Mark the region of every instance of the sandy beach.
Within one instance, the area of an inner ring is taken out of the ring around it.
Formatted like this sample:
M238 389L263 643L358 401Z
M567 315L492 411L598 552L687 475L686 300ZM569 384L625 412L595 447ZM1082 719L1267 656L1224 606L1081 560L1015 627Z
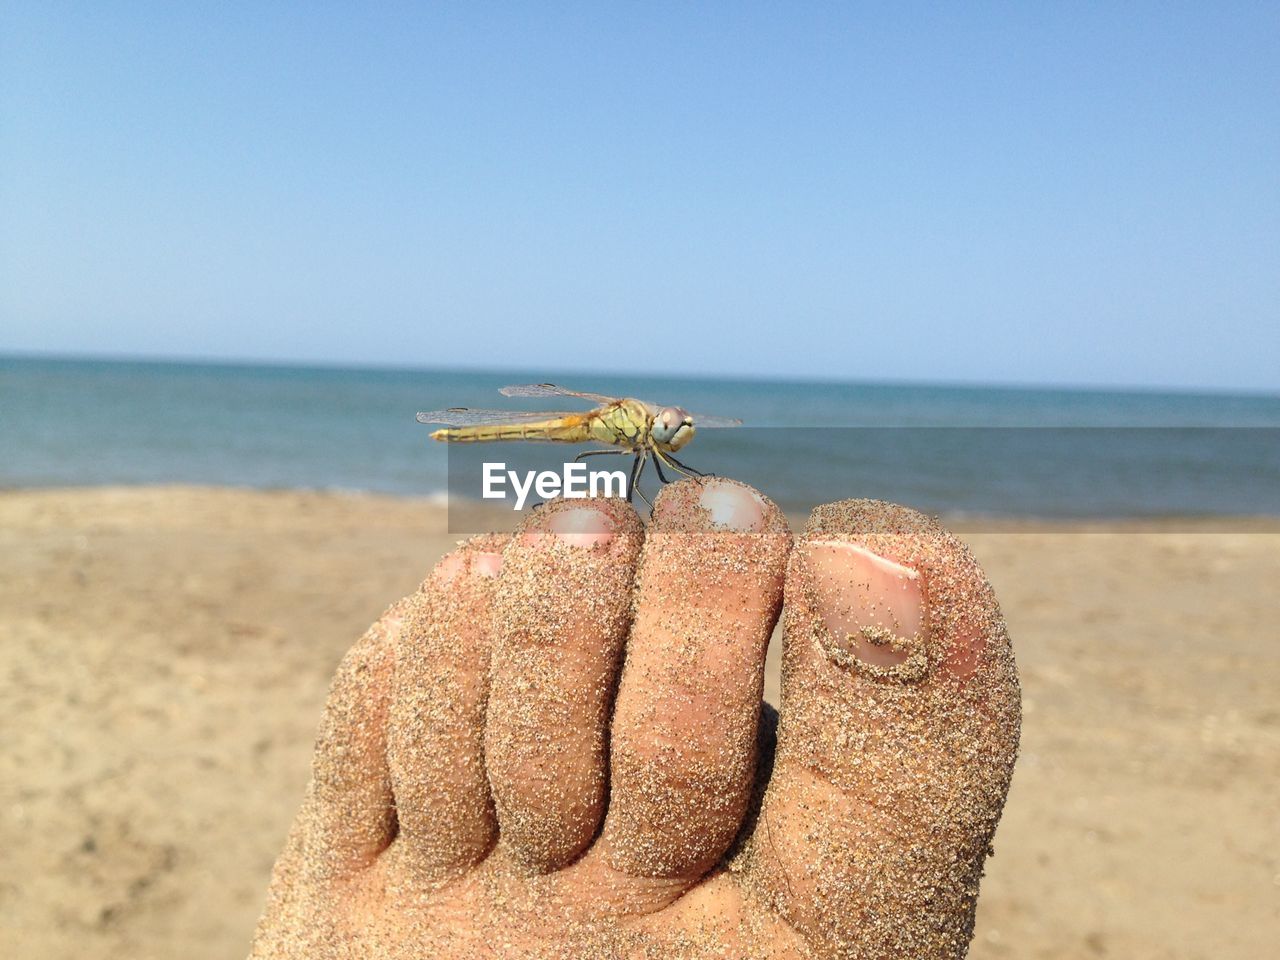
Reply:
M305 787L315 725L336 661L371 620L417 583L453 541L438 503L390 497L184 487L0 492L0 851L0 940L14 957L231 959L245 955L271 867ZM1106 529L1069 524L963 530L998 589L1017 649L1024 694L1023 748L980 904L973 958L1103 957L1240 960L1270 955L1280 938L1280 826L1274 789L1280 781L1280 592L1280 523L1138 524Z

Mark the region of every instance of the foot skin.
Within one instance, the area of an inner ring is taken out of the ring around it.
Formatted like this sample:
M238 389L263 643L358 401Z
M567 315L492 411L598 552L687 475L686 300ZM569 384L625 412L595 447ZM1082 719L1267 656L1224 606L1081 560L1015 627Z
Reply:
M1019 691L1007 635L990 585L964 546L932 521L903 507L851 500L817 509L795 545L777 508L750 488L720 479L677 483L663 490L647 532L629 506L617 500L555 501L529 517L513 537L474 539L441 561L418 593L394 605L348 654L336 678L318 739L312 784L276 870L252 955L266 958L388 958L963 957L970 939L979 878L1008 786L1018 739ZM786 590L783 695L778 718L761 705L764 654Z

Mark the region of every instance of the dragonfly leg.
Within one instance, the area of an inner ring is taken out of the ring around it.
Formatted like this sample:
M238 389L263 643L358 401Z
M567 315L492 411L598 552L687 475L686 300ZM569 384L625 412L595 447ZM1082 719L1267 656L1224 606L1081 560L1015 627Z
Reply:
M611 449L609 450L593 450L583 451L574 457L574 462L579 462L586 457L604 455L624 455L631 451L623 449Z
M639 479L642 473L647 457L647 451L638 451L633 464L627 498L630 503L633 494L638 494L652 512L653 507L652 503L639 487Z
M639 455L637 455L632 465L629 478L627 492L627 501L632 503L634 494L637 489L637 478L641 463Z
M662 470L662 466L663 458L661 453L655 453L654 466L660 481L664 486L670 482Z
M714 477L716 474L706 473L687 466L670 454L655 450L656 457L674 469L691 478L703 478Z
M588 450L580 453L574 457L574 462L581 462L584 458L592 456L609 455L626 455L633 452L627 449L619 448L620 449L596 450ZM627 500L630 503L632 498L631 490L635 489L636 472L633 464L633 469L630 483L628 487Z
M623 449L609 449L607 450L589 450L581 452L573 458L573 462L581 462L585 457L604 455L625 455L631 451ZM530 510L537 510L545 505L545 501L539 501L532 504ZM630 494L627 499L630 500Z

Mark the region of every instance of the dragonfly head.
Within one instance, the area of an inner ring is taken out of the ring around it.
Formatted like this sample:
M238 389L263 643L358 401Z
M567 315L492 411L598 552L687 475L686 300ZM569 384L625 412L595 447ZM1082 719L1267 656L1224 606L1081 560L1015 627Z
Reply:
M664 450L674 452L680 449L693 439L695 430L692 418L684 409L677 407L665 407L655 416L651 429L652 439Z

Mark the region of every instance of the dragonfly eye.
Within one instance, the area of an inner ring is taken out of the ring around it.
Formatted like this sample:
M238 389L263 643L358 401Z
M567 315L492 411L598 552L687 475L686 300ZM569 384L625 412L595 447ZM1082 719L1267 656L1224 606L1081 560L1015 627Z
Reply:
M693 433L693 423L689 414L680 407L667 407L662 409L654 419L652 433L654 440L661 444L677 449L687 443Z

